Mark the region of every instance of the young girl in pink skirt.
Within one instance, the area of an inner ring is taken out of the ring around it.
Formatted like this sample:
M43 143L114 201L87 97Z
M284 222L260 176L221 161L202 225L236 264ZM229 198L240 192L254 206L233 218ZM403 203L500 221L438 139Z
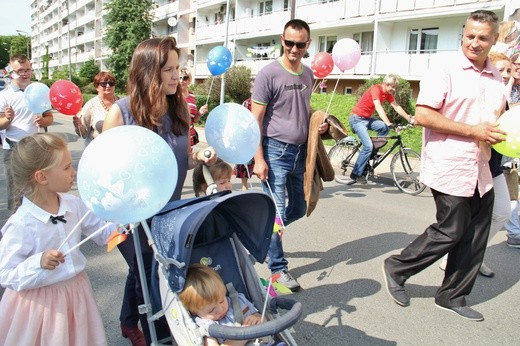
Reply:
M0 345L107 345L106 335L90 282L85 272L86 259L78 248L71 249L81 241L81 234L90 235L103 228L107 224L90 212L72 234L68 236L88 210L80 198L66 193L72 188L76 172L72 166L71 155L64 140L50 132L28 136L20 140L13 150L12 154L15 187L24 194L22 203L1 230L3 236L0 242L0 284L6 289L0 302ZM91 238L100 245L104 245L116 225L111 224Z

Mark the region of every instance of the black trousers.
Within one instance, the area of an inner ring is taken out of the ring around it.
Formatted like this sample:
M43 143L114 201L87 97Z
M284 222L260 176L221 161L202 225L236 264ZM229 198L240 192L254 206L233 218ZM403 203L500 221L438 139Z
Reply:
M133 235L129 235L125 241L117 246L128 265L129 270L125 285L124 293L120 316L120 322L124 325L130 327L136 327L139 320L147 343L149 346L151 342L150 332L146 314L139 314L138 310L138 306L144 303L143 291L140 279ZM152 275L153 251L147 242L147 237L141 225L134 232L139 232L139 238L145 270L145 274L150 295L151 279ZM169 328L166 319L162 318L154 322L158 340L171 336Z
M493 189L480 197L477 189L472 197L458 197L445 194L432 189L433 195L437 210L436 215L437 222L431 225L398 255L391 256L385 260L386 267L393 279L399 284L404 284L407 279L431 265L448 253L448 261L443 282L436 294L435 301L439 305L447 307L457 307L466 305L465 297L471 292L482 262L486 248L491 220L494 197Z

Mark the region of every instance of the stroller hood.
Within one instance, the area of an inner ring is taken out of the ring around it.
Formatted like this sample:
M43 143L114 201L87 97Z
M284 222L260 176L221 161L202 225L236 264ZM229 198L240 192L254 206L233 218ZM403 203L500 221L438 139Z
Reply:
M190 260L193 247L197 245L196 240L203 236L207 238L207 234L197 236L198 231L203 229L205 233L218 232L217 236L231 236L234 232L243 245L257 261L264 262L267 255L272 234L275 215L275 207L271 198L265 193L258 191L246 191L234 192L227 191L203 197L169 202L152 220L151 233L157 248L157 260L163 263L168 272L167 276L170 288L177 293L183 290L186 273Z

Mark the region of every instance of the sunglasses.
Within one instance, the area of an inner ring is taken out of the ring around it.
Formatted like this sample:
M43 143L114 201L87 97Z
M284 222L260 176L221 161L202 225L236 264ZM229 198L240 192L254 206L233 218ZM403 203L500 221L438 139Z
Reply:
M111 81L108 81L104 82L100 82L99 85L103 87L107 87L108 86L112 87L115 86L115 82Z
M189 80L189 76L186 75L186 76L181 77L181 80L185 81Z
M298 49L302 49L306 48L308 41L306 42L297 42L285 39L284 40L285 45L289 48L293 48L296 44L296 46Z

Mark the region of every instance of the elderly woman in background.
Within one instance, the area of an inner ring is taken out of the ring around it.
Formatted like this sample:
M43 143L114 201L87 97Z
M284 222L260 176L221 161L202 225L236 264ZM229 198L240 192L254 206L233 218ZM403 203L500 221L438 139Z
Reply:
M186 68L182 68L180 72L180 83L182 94L188 106L190 115L190 146L196 145L199 141L197 132L196 132L194 124L197 123L200 117L208 113L208 104L203 105L200 109L197 109L196 99L194 95L188 89L192 82L192 78L190 72Z
M105 118L108 111L118 98L115 93L116 78L109 72L104 71L97 74L94 78L93 84L97 91L98 95L87 102L84 105L78 116L73 117L73 121L76 133L80 136L85 139L85 147L98 135L101 133Z

